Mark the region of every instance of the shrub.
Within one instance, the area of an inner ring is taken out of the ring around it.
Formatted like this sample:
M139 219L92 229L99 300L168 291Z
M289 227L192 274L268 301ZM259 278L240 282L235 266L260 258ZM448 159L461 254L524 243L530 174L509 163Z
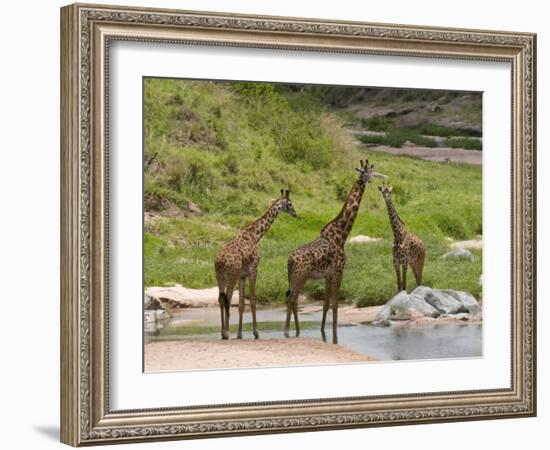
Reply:
M461 148L469 150L482 150L482 142L480 139L470 138L449 138L445 140L444 145L448 147L455 148Z
M362 126L367 129L373 131L388 131L394 128L394 120L384 116L376 115L366 119L362 119Z

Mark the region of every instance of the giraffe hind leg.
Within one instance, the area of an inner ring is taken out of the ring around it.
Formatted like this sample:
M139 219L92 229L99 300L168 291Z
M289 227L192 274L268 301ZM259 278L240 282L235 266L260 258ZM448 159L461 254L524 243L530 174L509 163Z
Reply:
M244 288L245 280L246 279L242 278L239 281L239 304L238 308L239 316L239 323L238 328L237 339L242 339L242 331L243 315L245 307L244 300Z
M256 287L256 272L252 273L249 278L250 298L250 302L251 310L253 325L253 334L255 339L259 339L259 334L257 329L256 312L256 295L255 291Z
M411 268L413 272L415 277L416 285L419 286L422 284L422 279L424 263L424 255L421 255L415 262L411 263Z
M292 314L294 314L295 323L297 334L299 334L299 322L297 310L297 305L298 297L303 287L305 280L300 280L291 284L289 291L287 291L287 312L285 324L284 336L289 338L290 319Z
M225 293L220 291L218 299L219 307L220 305L221 321L221 333L222 339L228 339L228 335L225 331L225 304L227 300L227 297Z
M289 336L290 319L291 315L291 303L290 305L291 300L290 295L291 297L291 291L290 289L286 291L286 296L287 310L285 324L284 335L287 339Z
M224 325L224 329L225 333L223 339L229 339L229 330L230 312L231 302L236 282L237 281L230 281L227 285L224 305L225 319Z

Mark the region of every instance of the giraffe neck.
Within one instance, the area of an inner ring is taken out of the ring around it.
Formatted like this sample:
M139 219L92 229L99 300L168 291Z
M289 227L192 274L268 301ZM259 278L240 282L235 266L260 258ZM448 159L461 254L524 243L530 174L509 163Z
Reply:
M353 226L364 192L367 182L360 179L356 181L348 195L340 212L333 221L329 222L321 231L321 236L334 236L339 244L343 246Z
M275 220L278 214L279 210L279 200L276 200L264 214L254 222L244 228L243 231L246 231L251 234L257 243L269 229L272 224Z
M391 199L388 195L385 200L392 229L394 236L394 240L398 241L402 240L405 235L405 227L396 210Z

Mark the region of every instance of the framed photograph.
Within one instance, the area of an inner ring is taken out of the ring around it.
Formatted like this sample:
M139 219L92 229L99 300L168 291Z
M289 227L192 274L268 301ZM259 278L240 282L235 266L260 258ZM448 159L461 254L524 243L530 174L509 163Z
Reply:
M457 29L76 4L61 8L61 225L61 441L74 446L99 444L535 416L536 412L536 210L536 110L536 35L529 33Z

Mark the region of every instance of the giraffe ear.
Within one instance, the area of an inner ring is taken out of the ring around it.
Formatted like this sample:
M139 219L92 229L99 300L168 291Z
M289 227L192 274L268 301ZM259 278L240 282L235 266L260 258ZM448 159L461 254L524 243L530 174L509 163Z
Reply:
M392 192L393 188L392 186L388 186L388 191L391 192Z
M289 196L289 190L285 190L285 196L288 200Z

